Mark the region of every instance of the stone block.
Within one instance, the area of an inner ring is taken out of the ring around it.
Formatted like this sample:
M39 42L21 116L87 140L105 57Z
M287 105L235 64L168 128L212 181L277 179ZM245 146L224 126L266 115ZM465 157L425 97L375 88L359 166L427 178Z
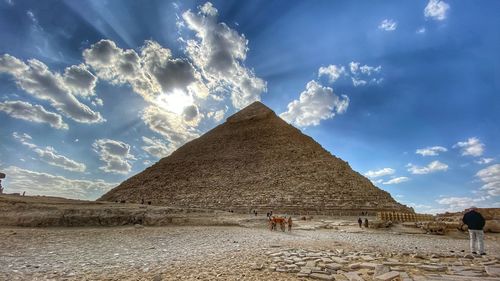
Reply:
M364 281L364 279L360 276L359 276L357 272L347 272L342 274L350 281Z
M395 271L391 271L386 273L385 273L381 275L375 277L374 280L385 281L389 281L394 279L400 277L400 273Z
M324 280L334 280L334 276L330 275L331 274L319 273L313 273L308 276L313 279Z

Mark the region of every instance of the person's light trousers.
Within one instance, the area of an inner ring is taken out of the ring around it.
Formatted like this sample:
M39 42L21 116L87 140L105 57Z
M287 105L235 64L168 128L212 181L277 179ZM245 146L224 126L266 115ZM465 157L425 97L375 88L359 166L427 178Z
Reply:
M471 252L477 252L478 247L479 249L479 253L484 253L484 234L483 230L469 230L470 238L470 246Z

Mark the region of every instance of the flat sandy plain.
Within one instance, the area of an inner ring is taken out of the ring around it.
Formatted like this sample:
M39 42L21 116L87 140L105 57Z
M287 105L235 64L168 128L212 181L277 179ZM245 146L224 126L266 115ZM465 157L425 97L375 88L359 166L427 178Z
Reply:
M39 228L6 226L0 227L0 280L228 280L312 280L313 277L326 280L377 280L381 270L399 272L400 280L500 280L495 272L500 271L500 234L486 233L486 248L488 255L484 257L468 256L468 238L466 234L455 231L445 236L424 235L419 229L396 226L384 230L360 229L355 224L356 218L315 217L308 221L297 221L292 232L271 231L267 229L265 215L256 216L227 213L227 219L232 222L238 222L237 226L203 226L189 225L93 227L47 227ZM324 229L325 224L331 229Z

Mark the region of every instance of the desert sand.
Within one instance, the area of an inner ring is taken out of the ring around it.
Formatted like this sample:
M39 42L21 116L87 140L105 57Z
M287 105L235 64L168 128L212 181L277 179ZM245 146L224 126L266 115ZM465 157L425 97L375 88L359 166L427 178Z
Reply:
M267 227L267 215L238 214L234 213L171 209L163 207L113 203L78 201L45 197L15 197L2 195L0 205L3 213L7 212L9 217L23 218L21 222L35 223L39 221L86 223L90 226L62 227L23 227L5 225L15 220L0 218L0 280L257 280L387 280L499 280L498 272L500 267L500 233L486 233L486 256L473 256L468 253L468 235L457 230L442 236L425 234L421 229L408 227L398 224L382 229L358 228L356 221L357 217L337 217L315 216L304 221L296 218L292 232L270 231ZM146 226L147 219L141 224L134 224L127 220L137 215L141 218L158 216L165 211L164 216L176 219L153 220L161 226ZM126 224L119 226L96 226L95 222L111 222L115 225ZM108 220L96 220L95 216L106 215ZM74 214L66 219L56 218L61 215Z

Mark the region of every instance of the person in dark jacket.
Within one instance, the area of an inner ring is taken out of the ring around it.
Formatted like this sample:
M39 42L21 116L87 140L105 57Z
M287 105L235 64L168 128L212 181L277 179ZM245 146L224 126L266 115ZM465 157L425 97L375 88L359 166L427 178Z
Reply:
M358 221L359 227L362 228L362 224L363 222L361 218L359 216Z
M478 212L476 207L473 206L467 210L462 219L463 223L467 225L470 237L470 248L472 254L477 254L477 248L479 248L479 252L481 255L485 255L484 246L484 234L483 229L485 224L485 220L482 215Z

